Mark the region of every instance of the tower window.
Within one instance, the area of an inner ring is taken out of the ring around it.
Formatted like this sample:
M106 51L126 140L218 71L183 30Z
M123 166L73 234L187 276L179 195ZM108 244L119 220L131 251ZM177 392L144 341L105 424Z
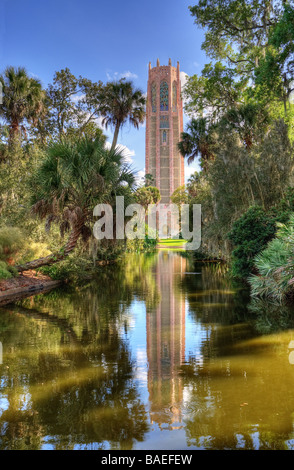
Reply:
M169 127L169 119L168 115L161 115L160 118L160 128L163 129L168 129Z
M173 111L176 112L177 108L177 84L175 81L173 84L173 88L172 93L173 91L172 100L172 104L173 102L172 107Z
M162 143L165 144L167 143L167 132L165 129L162 133Z
M166 81L163 81L160 86L160 110L163 111L168 111L168 85Z
M156 112L156 85L154 82L151 87L151 102L152 112Z

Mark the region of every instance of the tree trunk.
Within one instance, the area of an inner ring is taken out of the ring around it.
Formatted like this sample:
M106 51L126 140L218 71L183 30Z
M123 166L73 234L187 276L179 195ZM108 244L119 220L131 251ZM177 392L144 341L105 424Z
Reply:
M9 132L9 138L10 144L14 143L16 139L16 138L19 134L19 122L15 119L14 119L11 124Z
M121 124L117 123L115 129L113 140L111 148L111 150L112 152L115 148L116 147L119 133L120 125Z
M82 228L84 224L84 219L79 220L72 229L67 242L63 249L58 252L54 254L48 255L47 257L41 258L28 262L23 265L15 266L18 272L21 272L29 270L36 269L43 266L48 266L60 261L66 258L74 249L81 234Z

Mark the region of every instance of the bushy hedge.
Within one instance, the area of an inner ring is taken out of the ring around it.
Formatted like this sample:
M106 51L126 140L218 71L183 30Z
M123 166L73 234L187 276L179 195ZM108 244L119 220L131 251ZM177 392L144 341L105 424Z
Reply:
M279 224L288 224L294 212L294 188L289 186L285 191L278 204L265 211L261 206L253 206L246 211L233 225L232 230L228 233L227 237L233 245L231 269L233 277L246 278L256 270L254 259L261 251L265 249L267 245L276 235Z
M228 239L233 243L232 260L232 275L241 278L248 278L254 267L254 259L257 254L261 252L268 242L274 238L277 229L276 224L278 217L272 214L267 213L260 207L256 206L252 207L235 222L232 229L228 235Z

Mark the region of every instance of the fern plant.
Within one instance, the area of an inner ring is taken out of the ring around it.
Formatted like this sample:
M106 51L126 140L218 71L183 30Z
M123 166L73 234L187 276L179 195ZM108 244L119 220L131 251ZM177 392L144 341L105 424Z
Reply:
M294 214L291 214L288 224L278 224L278 230L275 238L269 242L266 248L254 258L254 265L259 274L249 276L249 281L251 288L251 293L253 297L267 297L281 302L294 293L293 287L294 283L294 259L293 255L294 251Z

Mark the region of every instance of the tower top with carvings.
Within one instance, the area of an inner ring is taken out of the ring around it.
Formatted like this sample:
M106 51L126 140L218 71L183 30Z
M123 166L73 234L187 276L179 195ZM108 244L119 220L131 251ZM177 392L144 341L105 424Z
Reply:
M151 62L149 62L149 80L153 75L155 79L156 74L162 77L160 78L164 78L164 76L173 75L173 79L180 79L180 69L179 62L177 62L177 66L175 68L172 64L171 58L170 60L169 58L168 65L160 65L160 63L159 59L157 59L156 66L154 67L153 68Z

